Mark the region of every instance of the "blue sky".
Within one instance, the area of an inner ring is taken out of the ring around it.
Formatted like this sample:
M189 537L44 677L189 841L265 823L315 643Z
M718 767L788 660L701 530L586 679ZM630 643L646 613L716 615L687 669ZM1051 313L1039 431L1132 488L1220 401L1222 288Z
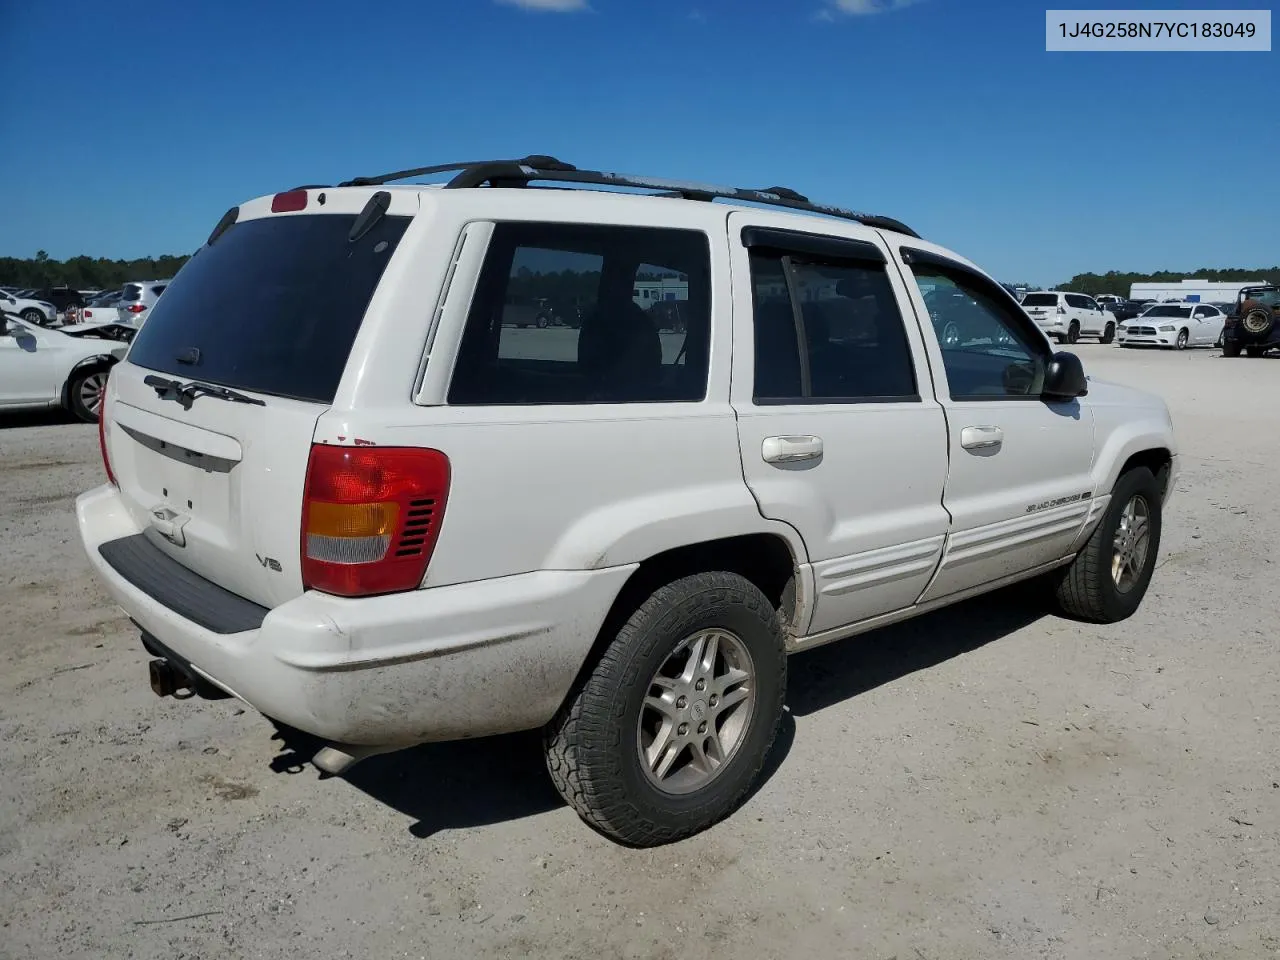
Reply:
M326 0L114 0L110 3L0 0L5 69L0 105L6 150L0 153L0 256L136 256L191 252L231 204L278 189L448 160L550 153L581 166L751 186L786 185L822 201L895 216L1009 281L1056 282L1083 270L1263 266L1280 262L1276 212L1280 207L1280 53L1045 53L1043 3L945 0L435 0L351 3Z

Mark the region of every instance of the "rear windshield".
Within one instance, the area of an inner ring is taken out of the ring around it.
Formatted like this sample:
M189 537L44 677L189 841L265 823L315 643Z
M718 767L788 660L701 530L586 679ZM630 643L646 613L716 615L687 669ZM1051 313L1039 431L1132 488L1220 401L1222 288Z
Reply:
M1058 298L1057 294L1028 293L1024 298L1022 302L1022 306L1056 306L1058 302Z
M1190 316L1192 308L1188 307L1170 305L1168 306L1156 306L1151 308L1145 312L1144 316L1149 317L1164 317L1185 318Z
M370 299L410 219L386 215L356 243L347 240L356 215L271 216L234 225L211 246L202 248L168 285L135 338L128 359L133 364L188 379L303 400L331 403ZM196 364L178 362L178 356L191 357L192 347L199 351Z

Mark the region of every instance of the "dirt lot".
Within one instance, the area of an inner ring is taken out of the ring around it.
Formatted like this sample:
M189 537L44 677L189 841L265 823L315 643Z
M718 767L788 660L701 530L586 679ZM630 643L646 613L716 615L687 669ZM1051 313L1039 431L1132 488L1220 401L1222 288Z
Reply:
M322 779L258 716L233 702L161 701L150 693L136 633L90 577L73 527L72 498L101 478L95 430L51 417L0 417L0 899L0 957L361 957L851 957L944 960L991 958L1280 957L1280 651L1276 650L1280 361L1223 360L1218 350L1156 355L1082 344L1088 372L1163 393L1171 402L1184 453L1182 483L1168 515L1160 565L1140 613L1122 625L1097 629L1048 616L1017 590L794 658L787 722L765 784L734 818L677 846L638 852L616 847L588 830L559 802L544 774L535 736L433 746L368 761L342 779Z

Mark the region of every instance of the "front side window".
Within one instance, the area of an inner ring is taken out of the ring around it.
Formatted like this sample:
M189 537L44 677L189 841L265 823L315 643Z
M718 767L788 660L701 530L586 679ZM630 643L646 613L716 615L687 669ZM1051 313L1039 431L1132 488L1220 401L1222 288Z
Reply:
M1039 397L1043 389L1048 357L1043 344L1029 331L1027 319L1016 315L1014 306L993 286L962 270L921 263L912 265L915 280L928 307L940 346L952 400Z
M753 250L750 255L754 298L755 356L754 402L759 403L831 403L873 400L917 400L918 394L910 349L896 299L882 263L866 261L818 262L767 250Z
M709 246L706 234L691 230L545 223L497 223L471 305L447 399L453 405L511 405L697 401L705 397L709 362L711 301ZM678 324L653 311L648 283L667 282L686 308Z

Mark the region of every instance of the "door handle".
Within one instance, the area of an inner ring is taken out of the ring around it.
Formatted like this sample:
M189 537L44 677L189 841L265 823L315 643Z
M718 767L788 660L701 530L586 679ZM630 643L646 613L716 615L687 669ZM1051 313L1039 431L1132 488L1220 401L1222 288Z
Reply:
M761 457L768 463L792 463L819 459L823 453L823 443L820 437L813 436L777 436L765 438L762 443Z
M961 446L965 449L987 449L999 447L1003 444L1003 432L998 426L971 426L963 428L961 435Z

